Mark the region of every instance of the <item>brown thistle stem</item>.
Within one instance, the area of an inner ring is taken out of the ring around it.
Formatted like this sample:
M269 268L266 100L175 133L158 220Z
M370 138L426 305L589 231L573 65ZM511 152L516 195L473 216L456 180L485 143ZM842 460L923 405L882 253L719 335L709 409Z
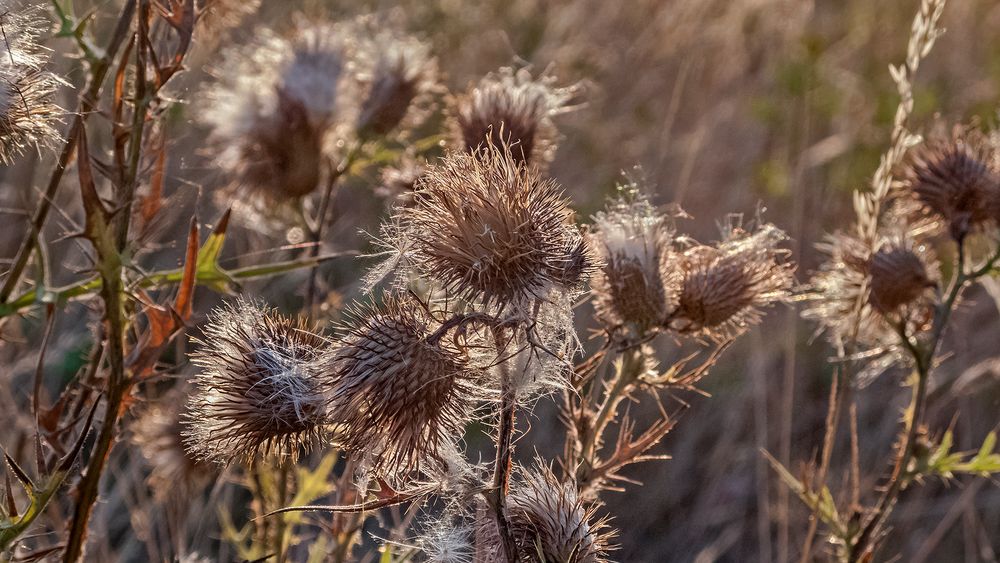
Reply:
M64 144L45 190L33 214L30 227L26 232L9 271L0 290L0 303L6 303L18 283L38 238L59 189L63 175L74 155L79 134L87 118L94 110L112 62L128 34L129 29L136 7L136 0L128 0L123 6L114 30L102 57L93 62L87 89L81 96Z
M147 93L146 75L147 71L148 20L149 4L148 0L140 0L140 9L136 15L136 54L133 99L134 104L129 142L128 162L125 169L121 191L118 198L121 208L118 215L118 222L116 235L118 247L124 250L128 241L128 233L132 207L142 152L142 142L145 130L147 110L155 92Z
M330 165L328 176L326 180L316 216L312 226L309 230L310 240L313 244L307 251L310 258L314 258L318 254L329 211L330 202L340 174L340 168ZM317 266L309 269L305 302L306 308L311 308L315 300L315 295L317 288Z
M595 464L596 451L602 442L604 433L616 414L620 404L628 395L635 383L643 372L644 356L640 346L632 346L622 351L612 381L606 391L603 400L593 423L585 434L580 447L580 463L578 471L581 486L589 480L588 474Z
M516 400L511 385L508 361L499 364L500 372L501 394L500 418L497 438L492 491L490 500L493 508L499 535L507 563L517 563L520 559L517 546L512 535L506 513L506 497L509 489L513 447L513 436L515 429ZM498 353L505 348L504 330L494 329L493 333Z
M136 61L133 118L129 139L129 159L123 174L123 183L118 194L119 212L114 223L116 252L114 256L100 256L102 285L100 294L104 305L104 319L108 329L108 342L107 355L109 367L105 416L85 473L80 482L64 556L65 563L73 563L81 558L90 518L99 492L100 481L106 463L117 437L117 425L122 408L122 402L132 383L127 372L125 362L125 336L127 320L125 309L122 254L127 246L132 203L141 155L141 148L147 110L150 99L147 95L145 78L147 70L146 61L148 38L147 20L150 7L149 0L139 0L139 9L134 11L136 23ZM89 154L84 154L81 158L89 158Z
M884 492L871 511L856 539L851 546L847 560L852 563L862 560L870 550L873 539L879 536L900 494L912 479L907 473L913 454L913 448L926 408L927 383L942 336L962 290L971 282L992 270L1000 257L1000 248L980 267L971 272L966 272L966 257L963 240L957 242L957 256L954 276L943 300L937 305L929 339L923 347L906 334L905 326L897 326L901 342L914 359L916 380L908 410L905 431L900 441L896 461Z
M312 226L307 225L312 245L308 251L308 257L314 259L319 255L323 234L329 221L330 207L336 188L341 177L349 170L357 155L357 148L352 148L342 163L336 166L330 163L328 176L325 183L316 215ZM307 308L312 306L315 300L317 285L318 264L309 270L305 303Z

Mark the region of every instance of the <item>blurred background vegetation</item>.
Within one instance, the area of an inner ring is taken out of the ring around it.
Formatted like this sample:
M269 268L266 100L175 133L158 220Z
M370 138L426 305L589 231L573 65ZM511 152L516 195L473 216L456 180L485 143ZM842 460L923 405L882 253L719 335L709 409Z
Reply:
M731 212L762 214L790 234L801 281L818 264L814 243L852 220L851 191L867 184L887 143L898 98L887 67L903 59L915 0L628 0L442 0L265 2L260 12L228 35L203 39L188 63L192 71L177 84L192 102L173 109L168 190L175 197L177 218L195 207L204 223L222 214L212 191L224 182L213 169L195 115L200 89L220 46L252 37L256 25L289 26L293 9L337 19L370 12L386 13L432 44L449 88L458 92L486 73L511 63L552 74L561 85L580 84L582 106L556 120L564 137L551 168L584 220L602 206L624 170L645 178L657 204L677 202L699 221L682 221L681 229L707 241L716 234L713 221ZM730 350L703 385L712 397L683 397L692 405L658 450L672 459L635 466L626 474L646 485L605 496L623 549L613 555L619 561L793 561L807 526L807 513L777 480L759 452L764 449L793 469L819 450L830 384L829 349L791 307L774 309L763 324ZM966 0L949 3L943 18L945 34L916 76L913 128L930 131L941 121L996 123L1000 79L1000 4L990 0ZM949 485L935 482L907 491L894 515L890 547L905 561L994 561L1000 544L1000 490L969 481ZM936 428L954 427L957 449L972 449L998 422L1000 364L997 334L975 330L998 306L986 291L977 288L965 304L946 345L961 361L946 362L937 373L929 416ZM903 373L891 372L858 394L863 490L870 490L880 477L906 397L899 387ZM108 549L143 561L152 515L122 513L120 507L133 505L141 471L127 461L136 454L123 448L116 452L116 491L99 510L94 524L107 530ZM362 174L342 189L333 205L337 219L329 235L334 247L364 250L369 243L358 231L375 229L388 203L376 195L378 174ZM15 417L33 369L41 322L31 317L7 328L0 348L5 396L0 401L0 420ZM44 169L36 160L2 170L0 256L12 256L23 232L22 223ZM291 235L245 221L232 230L226 259L237 264L248 254L282 246ZM80 334L86 330L64 315L48 361L69 378L83 362ZM533 445L518 450L526 459L559 443L554 407L541 404L531 422ZM276 302L296 306L303 278L292 276L246 286ZM345 298L356 295L361 262L335 261L322 274ZM186 222L164 229L150 255L173 267ZM81 267L86 263L73 241L57 241L58 225L48 235L52 257ZM116 9L100 1L94 26L108 26ZM75 195L64 189L59 206L72 216ZM197 311L203 315L218 298L204 291ZM835 464L831 481L846 480L846 464ZM62 59L67 80L75 82L73 62ZM66 52L71 46L51 39L49 48ZM577 316L586 322L591 312L582 307ZM846 446L834 457L847 461Z

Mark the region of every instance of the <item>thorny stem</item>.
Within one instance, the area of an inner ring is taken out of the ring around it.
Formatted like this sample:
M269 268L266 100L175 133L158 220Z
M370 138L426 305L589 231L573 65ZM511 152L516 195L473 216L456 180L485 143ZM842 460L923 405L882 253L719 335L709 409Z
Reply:
M115 438L117 421L124 395L129 385L125 372L124 355L124 345L123 288L119 264L103 280L101 296L104 303L108 342L106 352L109 368L107 388L108 392L104 418L85 473L78 486L78 496L70 526L70 531L63 559L65 563L75 563L81 556L90 516L99 491L100 477Z
M493 507L499 534L507 563L517 563L520 559L517 546L511 533L506 513L506 497L509 489L513 444L513 436L515 428L516 398L511 387L509 362L503 362L499 364L501 387L501 396L500 419L496 447L493 482L491 503ZM504 330L494 329L494 337L498 351L504 349Z
M593 424L584 435L580 449L581 462L578 471L578 475L581 479L581 483L587 480L587 474L593 467L595 463L596 450L601 444L604 432L616 414L621 401L625 399L635 383L643 373L644 363L644 355L640 346L625 348L616 364L616 372L606 392Z
M308 256L313 259L318 256L324 232L329 221L330 205L339 180L350 168L354 161L358 152L356 148L352 148L342 163L337 166L330 165L328 174L314 222L312 226L307 225L313 246L308 249ZM305 304L307 308L312 306L316 298L318 266L314 266L309 272Z
M133 97L134 103L131 132L129 138L129 152L127 166L118 200L122 206L118 218L117 243L119 248L126 248L132 206L142 152L142 143L145 127L147 110L154 95L147 95L146 73L147 69L146 50L148 34L147 20L149 7L149 0L140 0L141 6L136 18L137 29L136 62Z
M16 288L48 215L61 183L63 175L75 152L79 133L89 115L93 112L112 62L126 37L136 8L136 0L128 0L123 7L111 38L105 50L104 55L93 63L88 87L80 99L77 111L74 116L56 165L52 172L44 194L39 201L32 218L31 226L26 232L9 271L0 290L0 303L5 303Z
M331 166L323 191L313 226L309 229L310 241L314 245L307 250L310 257L314 257L318 254L329 211L330 202L336 185L340 175L340 169ZM305 304L307 308L312 307L315 301L315 296L317 288L317 266L309 269Z
M954 278L944 297L936 308L930 335L925 345L915 341L907 334L904 325L897 327L901 342L914 359L916 380L908 409L905 432L899 443L897 457L888 485L872 510L851 548L847 558L850 563L861 561L870 550L872 542L881 532L901 492L911 480L907 472L913 456L913 448L926 406L927 385L935 356L939 347L942 336L958 298L964 288L972 281L990 272L1000 258L1000 248L980 267L971 272L966 272L966 256L963 241L959 240Z
M895 113L889 149L883 154L871 182L872 191L857 194L855 205L861 235L873 251L882 217L885 208L883 204L892 183L893 169L905 156L910 147L906 141L909 135L906 124L913 109L913 95L911 82L922 61L929 53L940 32L936 26L944 7L945 0L922 0L912 25L905 63L893 71L893 78L897 85L901 98ZM832 395L827 415L826 435L817 483L822 488L829 465L830 455L835 442L845 392L850 394L853 381L853 374L845 373L852 365L848 363L837 382L842 388ZM814 511L810 516L810 525L804 541L800 563L805 563L811 556L811 550L817 527L817 516ZM853 315L854 323L852 334L848 341L852 349L857 342L857 335L861 318L859 313L864 301L859 298ZM857 497L856 473L860 469L853 462L852 473L852 496ZM851 435L852 457L857 447L857 438L852 426ZM853 417L856 409L853 396L850 401L852 424L857 424ZM865 295L865 287L858 295Z
M39 304L51 302L60 303L79 297L100 293L102 285L101 277L74 283L60 288L53 288L40 291L33 289L7 303L0 303L0 319ZM233 281L255 279L286 271L312 266L316 263L345 254L328 254L314 259L286 261L260 265L254 265L232 270L218 271L209 270L196 272L196 283L208 286L215 286ZM163 288L183 282L184 268L152 272L133 282L131 288Z
M105 322L108 328L108 342L107 355L109 367L106 410L100 431L86 470L78 486L78 494L63 560L67 563L73 563L80 559L85 542L90 517L99 492L99 486L104 467L116 439L117 427L123 400L131 385L125 366L125 343L126 321L121 253L125 252L131 215L130 211L141 154L142 140L148 103L145 86L147 29L146 24L150 7L149 0L139 0L139 10L133 10L136 22L135 34L137 43L133 117L133 122L129 137L129 159L118 198L120 210L115 222L116 256L100 256L102 285L100 294L104 305Z

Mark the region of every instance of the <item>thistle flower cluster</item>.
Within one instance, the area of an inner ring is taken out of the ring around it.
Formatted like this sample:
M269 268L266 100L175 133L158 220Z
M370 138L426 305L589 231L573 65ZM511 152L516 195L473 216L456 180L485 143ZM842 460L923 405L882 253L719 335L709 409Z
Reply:
M763 308L787 297L792 284L794 267L787 260L788 252L778 246L787 238L781 229L766 223L750 232L733 225L726 227L723 240L715 245L688 244L686 249L675 237L671 215L657 211L633 184L624 195L611 201L606 210L594 216L594 236L605 258L604 270L593 282L595 308L599 317L612 330L626 328L639 338L663 329L720 342L735 337L760 320Z
M443 285L451 296L464 298L495 310L527 310L535 303L549 299L553 292L571 292L582 285L593 268L594 261L588 246L578 228L571 223L572 213L558 186L553 180L542 177L538 170L520 163L509 150L487 150L480 157L459 153L451 153L425 171L418 184L412 207L398 208L394 222L384 234L383 244L394 249L397 255L392 263L400 279L405 281L410 272Z
M777 246L787 239L784 232L770 224L764 224L749 232L737 226L729 226L723 239L714 246L696 246L684 251L681 263L684 274L672 328L677 331L720 341L732 338L744 332L747 328L760 322L762 309L787 296L793 283L794 265L786 261L788 251Z
M673 247L674 230L670 217L654 208L646 197L633 186L628 193L610 202L606 210L594 215L594 235L604 259L603 271L593 279L594 303L599 317L609 326L632 326L639 335L664 324L676 306L683 275L678 265L680 259Z
M502 149L506 147L516 162L544 166L553 159L558 139L558 131L552 121L553 117L568 110L568 103L575 94L575 88L556 88L550 76L533 78L528 70L505 67L481 79L479 83L450 100L451 146L457 150L473 153L485 148Z
M387 135L400 128L414 126L425 113L437 80L437 66L426 47L414 38L388 31L376 31L377 25L364 19L346 24L301 21L286 38L266 29L259 30L253 43L226 52L217 83L207 92L208 102L202 109L201 120L212 129L210 142L218 148L217 162L233 178L234 188L244 188L265 203L279 203L308 196L316 189L324 173L331 174L356 140Z
M279 316L275 311L240 300L214 315L205 331L200 350L193 355L192 362L203 369L194 380L195 389L185 417L187 427L184 433L189 451L198 458L226 463L237 461L250 463L260 455L296 458L301 449L315 446L326 433L328 407L324 384L328 343L301 322Z
M507 498L507 520L521 560L534 563L555 561L571 563L601 563L606 561L614 534L608 527L607 520L596 516L596 508L579 500L574 483L560 483L550 469L540 465L531 469L521 468ZM481 502L470 514L447 515L444 520L431 527L416 542L429 561L439 563L473 562L478 563L503 563L507 561L494 517Z
M803 317L816 321L839 351L865 360L858 377L863 384L893 365L908 362L912 359L903 348L900 336L916 337L932 326L936 294L934 290L940 286L941 270L932 245L934 234L942 230L957 244L963 247L968 236L980 233L995 234L1000 217L1000 175L997 150L992 141L976 130L957 128L951 138L936 137L917 150L907 165L884 218L887 225L872 242L850 232L831 235L819 248L828 258L809 282L809 305L803 312Z
M907 357L899 345L898 331L902 328L909 334L917 334L928 328L932 316L933 292L939 281L939 266L929 243L920 243L912 229L904 229L897 233L884 236L878 241L874 253L864 241L849 233L837 233L830 236L817 248L828 257L809 282L808 304L801 314L804 318L815 321L837 350L846 351L851 344L858 347L850 353L867 359L859 374L859 382L866 382Z
M0 163L10 164L27 149L47 147L57 140L59 136L55 128L62 111L53 101L54 94L62 81L44 69L48 61L48 55L38 42L38 36L42 21L36 9L12 0L3 0L0 4L0 26L3 30L0 58Z
M444 463L441 449L449 447L461 436L477 401L487 398L488 383L482 370L474 365L468 353L436 331L439 327L426 311L411 300L390 297L381 306L355 308L333 355L330 374L331 382L330 410L341 429L337 440L345 450L363 453L368 463L380 474L404 474L426 462Z
M389 297L381 306L354 307L338 341L329 341L302 323L278 316L274 311L241 300L213 317L193 362L204 370L195 379L196 390L187 411L185 432L188 449L198 459L210 459L224 463L252 461L260 455L294 456L324 440L362 458L370 470L384 476L405 475L430 463L438 468L447 463L442 450L452 449L472 416L474 405L490 395L484 371L474 363L469 353L444 337L437 322L413 300Z
M934 218L942 222L953 239L960 242L970 233L996 227L1000 216L1000 172L998 168L997 147L980 132L957 130L950 140L940 138L934 139L916 151L912 161L905 171L903 182L903 197L913 198Z

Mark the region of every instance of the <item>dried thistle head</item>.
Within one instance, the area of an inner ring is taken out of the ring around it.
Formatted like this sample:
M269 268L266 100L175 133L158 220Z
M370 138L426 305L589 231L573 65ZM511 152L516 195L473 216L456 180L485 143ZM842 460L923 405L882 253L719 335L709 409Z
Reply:
M136 420L130 427L132 431L131 440L138 448L151 470L148 481L157 499L165 500L174 495L194 490L213 477L216 467L193 455L186 449L183 435L184 425L182 419L184 403L187 397L186 393L175 391L168 394L158 401L146 407Z
M548 296L553 290L566 291L579 288L592 268L592 258L579 230L571 223L572 212L555 182L544 178L535 170L516 161L509 151L489 151L484 158L454 152L426 170L420 181L413 206L398 210L395 227L387 233L385 244L397 246L403 263L428 279L441 283L453 294L499 308L522 307Z
M1000 176L993 167L993 149L985 138L978 132L956 133L952 140L934 140L915 152L904 176L904 188L929 211L938 217L948 226L949 234L956 240L961 241L968 233L997 219L993 212L994 203L1000 196Z
M928 290L936 285L928 268L929 251L920 251L905 242L890 242L885 244L872 255L867 266L871 279L869 301L876 311L884 315L894 315L905 307L919 300Z
M280 37L267 30L258 30L256 39L248 46L231 50L224 55L217 83L206 93L210 102L202 109L201 118L212 130L209 140L217 149L217 163L232 179L235 187L247 190L266 204L278 203L308 195L317 187L326 160L338 141L343 142L347 129L341 125L354 119L353 97L348 94L352 81L344 77L350 43L342 29L330 24L319 23L298 25L290 38Z
M365 92L356 127L360 138L383 137L400 128L407 129L418 125L427 117L433 101L433 94L439 89L437 61L431 55L429 45L411 36L406 36L390 30L381 30L373 33L358 49L361 80Z
M656 210L642 193L630 191L609 202L605 210L595 215L593 236L604 258L603 271L592 280L595 307L599 316L605 324L611 327L633 327L638 334L643 334L656 327L663 325L676 306L681 283L683 278L679 265L679 258L673 248L673 228L669 216Z
M794 265L785 262L788 252L778 247L786 238L785 233L773 225L764 224L751 233L735 226L728 228L729 234L715 246L695 246L684 252L682 262L684 277L672 326L678 332L703 336L716 341L726 340L742 333L750 326L758 323L761 317L761 309L787 296L793 282Z
M185 439L189 451L198 458L223 463L238 461L252 462L259 454L295 458L300 449L309 449L325 432L327 399L323 383L327 368L325 352L328 343L323 337L311 331L303 322L282 317L273 310L240 300L215 314L206 328L200 349L191 358L202 370L194 379L195 387L185 418Z
M575 88L555 88L552 77L546 76L535 78L525 69L516 70L506 67L485 77L477 84L451 101L451 127L454 147L472 153L487 145L496 148L508 147L517 162L544 165L553 159L558 139L558 132L552 120L554 116L567 110L567 103L574 94Z
M543 466L530 470L524 470L519 481L513 483L507 498L506 516L520 557L525 561L541 563L556 561L570 563L598 563L608 561L606 556L613 534L608 528L607 521L596 517L595 508L586 506L578 497L574 485L560 483L550 469ZM477 520L477 552L484 555L483 561L496 562L506 561L493 515L480 514Z
M938 270L933 252L924 244L918 243L907 231L884 238L876 244L878 249L872 253L868 244L849 234L840 233L829 236L818 248L828 257L807 285L810 291L805 298L808 304L802 313L803 317L817 322L820 330L826 333L836 349L843 351L848 350L864 358L866 364L859 374L859 381L868 381L907 356L900 348L895 326L903 322L908 334L915 334L927 328L932 315L933 299L929 291L938 280Z
M60 137L55 128L62 111L53 101L55 92L62 81L51 73L43 70L48 61L48 55L37 42L41 21L35 8L22 6L17 2L2 1L0 5L0 25L4 31L0 54L0 163L11 164L15 158L29 148L48 147Z
M351 118L356 111L355 101L349 98L347 90L353 85L345 77L354 39L349 28L324 22L315 23L300 20L292 37L285 43L283 57L278 68L278 81L274 87L285 96L296 101L304 106L310 125L322 130L345 117L340 113L349 112Z
M442 450L462 436L476 400L483 396L481 371L472 365L467 352L442 334L435 334L438 325L423 308L411 300L389 296L381 306L356 308L350 315L351 319L333 357L330 408L331 420L338 425L339 441L344 450L366 454L373 470L385 474L404 474L421 466L426 461L443 462Z

